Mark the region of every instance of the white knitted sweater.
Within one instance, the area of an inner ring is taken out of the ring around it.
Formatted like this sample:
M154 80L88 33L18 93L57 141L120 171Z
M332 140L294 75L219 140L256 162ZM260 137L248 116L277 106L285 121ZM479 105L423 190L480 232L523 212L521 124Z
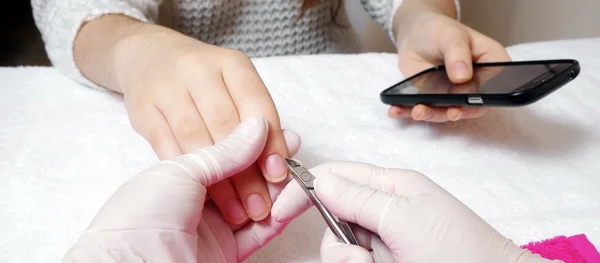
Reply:
M351 28L338 27L332 21L330 1L323 1L315 7L308 10L301 19L297 20L301 10L301 0L126 0L32 0L34 18L44 40L47 53L53 65L75 80L90 85L95 86L82 76L76 67L73 58L73 43L79 28L85 22L105 14L123 14L150 23L163 24L207 43L240 50L250 57L259 57L281 55L357 52L355 37ZM360 0L363 7L390 35L392 18L402 0ZM459 10L458 2L455 0L457 11Z

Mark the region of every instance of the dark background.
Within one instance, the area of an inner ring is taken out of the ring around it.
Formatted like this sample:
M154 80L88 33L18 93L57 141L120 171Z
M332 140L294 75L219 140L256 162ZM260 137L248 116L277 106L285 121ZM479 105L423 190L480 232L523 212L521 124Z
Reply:
M16 0L6 4L5 8L0 8L0 66L20 66L49 65L49 61L45 52L42 39L35 25L29 0Z

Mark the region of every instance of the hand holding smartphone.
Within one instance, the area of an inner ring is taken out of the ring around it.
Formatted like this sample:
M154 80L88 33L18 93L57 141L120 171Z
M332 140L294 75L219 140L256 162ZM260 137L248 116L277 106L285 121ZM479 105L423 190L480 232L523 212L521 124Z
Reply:
M548 95L577 77L580 71L579 63L575 60L542 60L536 61L501 62L493 63L473 63L473 78L465 83L455 84L450 81L444 66L434 67L419 73L382 91L380 96L382 102L389 105L406 106L424 105L435 107L467 106L504 107L512 107L528 105L537 101Z

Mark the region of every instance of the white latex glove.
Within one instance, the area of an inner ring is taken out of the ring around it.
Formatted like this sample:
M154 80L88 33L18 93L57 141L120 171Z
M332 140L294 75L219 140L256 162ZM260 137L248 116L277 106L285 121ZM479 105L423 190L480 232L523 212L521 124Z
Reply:
M205 203L207 187L225 179L254 164L266 145L268 130L266 119L257 117L245 119L230 136L214 146L198 149L192 153L162 162L136 175L123 184L109 199L96 216L87 230L67 253L64 262L218 262L239 262L246 258L281 232L288 224L275 222L270 216L259 222L252 221L240 226L229 226L211 200ZM290 154L295 154L299 148L299 136L286 130L285 135ZM276 187L270 184L270 191L274 201L281 190L282 186Z
M315 187L317 195L328 209L339 218L360 225L354 229L361 246L348 245L340 243L329 229L326 230L321 247L321 257L323 262L358 262L451 263L533 263L562 262L547 260L522 249L499 233L471 210L441 187L420 173L407 170L382 168L367 164L350 162L324 164L310 170L316 176ZM308 199L297 183L291 182L278 197L286 202L281 202L274 207L273 217L280 222L287 222L300 214L310 206ZM377 233L381 239L374 235L370 235L368 231ZM371 253L364 247L373 249Z

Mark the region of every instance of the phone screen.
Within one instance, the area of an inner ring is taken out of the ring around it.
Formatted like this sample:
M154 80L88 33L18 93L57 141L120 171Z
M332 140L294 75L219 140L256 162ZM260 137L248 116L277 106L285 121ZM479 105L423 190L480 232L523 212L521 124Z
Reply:
M408 81L402 82L392 87L386 91L387 94L394 95L433 94L503 94L521 92L533 88L542 83L548 81L568 68L572 64L568 63L556 63L552 64L520 64L496 66L475 66L472 80L468 82L460 84L455 84L451 82L447 76L445 69L439 69L427 72L423 74L415 76Z

